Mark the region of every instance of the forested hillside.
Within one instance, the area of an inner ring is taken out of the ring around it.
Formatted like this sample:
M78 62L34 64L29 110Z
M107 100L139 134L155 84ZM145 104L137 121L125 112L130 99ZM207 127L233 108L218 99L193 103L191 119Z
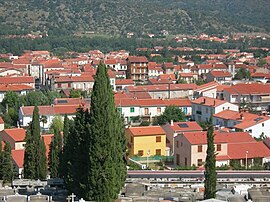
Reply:
M49 35L66 35L88 31L99 34L122 35L128 32L133 32L137 35L148 33L158 33L164 29L168 31L172 34L187 33L198 33L202 32L211 33L222 33L254 31L259 32L270 32L270 20L269 16L270 0L166 0L118 0L114 1L108 0L7 0L0 0L0 34L5 34L28 33L31 31L48 31Z

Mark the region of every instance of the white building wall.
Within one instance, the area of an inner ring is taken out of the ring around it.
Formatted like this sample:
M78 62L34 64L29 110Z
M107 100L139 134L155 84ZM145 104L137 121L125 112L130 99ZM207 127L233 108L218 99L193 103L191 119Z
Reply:
M258 138L262 135L264 135L268 137L270 137L270 120L266 120L268 121L265 121L261 123L259 123L253 126L249 127L243 130L246 132L249 132L250 135L254 137Z

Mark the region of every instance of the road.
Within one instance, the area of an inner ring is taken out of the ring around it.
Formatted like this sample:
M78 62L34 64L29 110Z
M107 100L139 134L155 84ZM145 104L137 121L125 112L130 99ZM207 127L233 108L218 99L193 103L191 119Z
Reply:
M128 171L128 178L197 178L204 177L204 171L155 171L143 170L140 170L136 171ZM270 171L217 171L217 174L218 178L270 178Z

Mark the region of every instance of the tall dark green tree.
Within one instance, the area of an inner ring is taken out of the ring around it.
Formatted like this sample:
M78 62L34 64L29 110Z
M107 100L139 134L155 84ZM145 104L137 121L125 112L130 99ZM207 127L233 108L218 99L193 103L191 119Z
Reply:
M4 182L10 182L12 181L14 172L13 171L13 166L11 152L11 147L9 142L5 142L4 151L2 157L2 178Z
M216 157L214 141L214 131L212 121L212 119L210 119L207 132L207 154L205 168L205 181L204 183L205 187L204 198L206 199L215 198L216 192L216 183L217 179L216 166Z
M3 156L2 147L2 141L0 136L0 178L1 180L3 176L2 167L3 164L2 163Z
M43 136L41 140L40 138L39 145L37 159L37 174L38 172L37 178L40 179L46 179L47 175L47 161L46 152L46 148Z
M81 197L84 197L86 192L86 188L88 169L88 164L89 160L88 153L88 149L89 141L86 135L86 126L87 124L86 119L86 115L88 115L88 111L83 111L85 110L81 108L77 108L76 116L74 119L74 123L69 125L70 129L68 134L66 138L66 144L64 144L63 153L63 164L65 169L64 174L64 178L66 186L70 193L72 192Z
M35 106L33 111L32 122L31 122L29 127L29 131L27 132L25 149L24 166L24 178L35 179L45 179L46 177L47 164L46 163L46 150L45 145L43 140L41 140L40 131L40 124L39 120L40 120L38 107L36 106Z
M63 129L63 146L62 153L60 155L59 164L60 162L59 167L59 176L62 177L66 176L67 172L66 166L67 164L67 160L68 156L65 156L65 151L63 151L67 148L65 146L67 143L67 138L69 133L70 125L72 122L72 121L68 119L67 115L66 114L64 118Z
M88 200L101 201L112 201L117 198L117 196L126 178L126 163L124 159L126 150L126 143L123 122L115 108L114 102L114 98L106 67L104 64L99 64L96 75L91 98L91 107L89 120L90 124L88 126L89 132L88 136L89 140L87 142L89 146L89 158L87 182L87 189L84 197Z
M59 177L60 161L60 156L62 152L62 138L59 130L55 130L53 140L50 145L49 158L49 162L50 176L53 178Z

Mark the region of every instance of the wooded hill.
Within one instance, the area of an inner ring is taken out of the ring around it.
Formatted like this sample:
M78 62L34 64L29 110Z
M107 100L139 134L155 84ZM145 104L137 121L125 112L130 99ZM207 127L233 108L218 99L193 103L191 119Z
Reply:
M124 35L128 32L134 32L135 35L139 35L146 33L152 33L156 34L163 30L167 30L171 34L177 34L186 33L190 34L203 32L213 34L221 33L226 34L233 32L270 32L270 20L269 16L270 0L168 0L118 0L114 1L106 0L29 0L25 1L19 0L0 0L0 34L16 34L28 33L31 31L48 31L49 35L67 35L85 32L94 32L98 34L119 35Z

